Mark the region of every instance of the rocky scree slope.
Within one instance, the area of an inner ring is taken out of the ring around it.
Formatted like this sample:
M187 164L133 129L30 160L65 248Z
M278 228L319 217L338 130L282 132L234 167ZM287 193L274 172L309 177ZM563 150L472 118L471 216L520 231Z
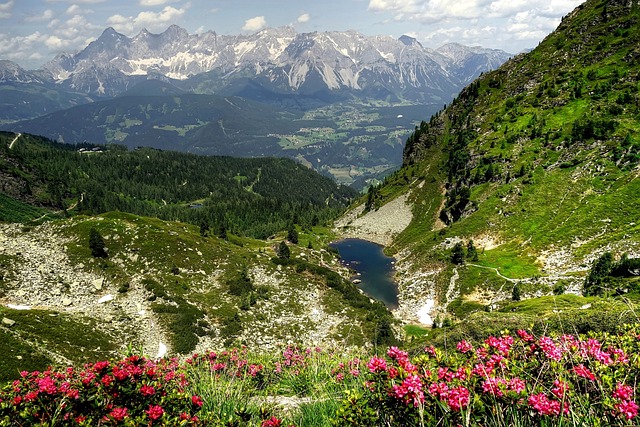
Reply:
M83 361L83 354L96 348L83 348L74 355L63 352L66 345L78 348L78 336L69 330L67 343L52 343L51 337L21 334L21 319L30 314L38 321L45 321L49 315L73 319L96 328L109 346L108 354L123 353L129 345L150 355L163 354L181 354L242 344L258 349L270 349L291 342L331 346L368 345L376 325L368 319L366 310L354 308L334 289L327 286L324 278L307 271L298 272L292 267L271 262L276 242L263 242L246 239L237 240L233 243L212 237L202 238L195 226L120 213L109 213L96 217L78 217L31 226L0 224L0 259L3 269L0 285L0 317L7 319L0 327L0 335L24 338L19 346L32 346L33 351L45 351L49 361L64 363ZM292 246L293 258L329 266L347 276L333 255L323 250L304 249ZM96 228L103 236L110 255L106 258L92 258L88 245L88 230ZM6 357L12 359L24 354L13 348ZM42 340L41 348L35 348L34 340Z

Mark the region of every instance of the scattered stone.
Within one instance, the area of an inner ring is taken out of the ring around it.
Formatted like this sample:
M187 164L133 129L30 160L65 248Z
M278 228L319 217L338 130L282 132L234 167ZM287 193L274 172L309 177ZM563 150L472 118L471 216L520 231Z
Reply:
M14 310L31 310L31 307L26 305L21 305L7 304L7 307Z
M164 343L160 342L159 345L158 352L156 358L159 359L163 358L166 355L167 351L167 347Z
M92 284L95 290L99 291L102 290L103 284L103 279L97 279L93 281Z
M68 306L72 305L73 301L71 299L67 298L66 298L62 300L62 305L64 306Z
M112 297L114 296L110 294L104 296L98 300L98 303L103 303L111 301L115 298Z
M3 316L2 323L4 325L10 327L14 326L16 322L14 320L4 317Z

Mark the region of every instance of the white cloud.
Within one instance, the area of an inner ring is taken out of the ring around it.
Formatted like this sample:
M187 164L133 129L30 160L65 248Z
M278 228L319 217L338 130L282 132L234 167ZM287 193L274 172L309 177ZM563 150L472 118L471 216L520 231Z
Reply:
M297 22L300 23L306 23L310 21L310 15L307 13L303 13L297 18Z
M54 29L58 27L61 21L58 19L53 19L47 24L47 28L52 29Z
M29 16L25 18L26 23L27 22L43 22L50 21L54 16L54 11L50 9L46 9L42 14L38 15Z
M399 11L408 12L416 10L417 2L416 0L370 0L368 8L373 11Z
M105 2L108 0L45 0L46 3L65 3L63 2L69 3L90 4L96 4Z
M0 19L4 19L9 18L12 16L12 11L14 4L14 0L11 0L5 3L0 3Z
M175 2L175 0L140 0L140 5L143 6L157 6Z
M469 44L480 44L486 46L510 45L522 47L526 45L532 46L556 28L562 16L573 10L583 0L555 0L550 2L546 0L369 0L368 10L380 14L387 15L396 22L416 22L425 26L425 31L420 31L425 40L430 40L435 43L442 43L454 41Z
M544 16L557 18L570 11L582 2L582 0L561 0L550 2L546 0L369 0L368 10L375 12L385 12L392 13L395 19L402 19L429 23L465 19L482 19L501 17L511 17L520 12L531 11L537 16Z
M184 8L177 9L171 6L167 6L160 12L145 11L140 13L135 17L125 17L119 14L113 15L107 19L107 24L111 26L118 31L124 33L132 33L143 28L151 30L158 29L164 29L168 24L173 23L187 12Z
M258 17L251 18L245 21L245 24L242 28L243 30L248 31L258 31L266 27L268 25L264 16L256 16Z

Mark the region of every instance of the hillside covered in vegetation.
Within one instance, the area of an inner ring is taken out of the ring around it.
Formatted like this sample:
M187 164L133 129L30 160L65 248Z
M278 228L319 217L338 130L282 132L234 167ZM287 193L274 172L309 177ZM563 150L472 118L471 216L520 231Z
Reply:
M82 213L93 214L116 210L168 220L178 220L204 226L219 234L222 229L237 234L263 238L285 229L292 223L308 226L325 223L333 218L345 208L355 192L290 160L271 158L244 159L227 157L212 157L142 148L130 151L120 146L71 145L59 144L36 136L22 135L9 147L18 134L0 133L0 168L2 192L28 204L60 210L73 206ZM1 220L13 220L5 215Z
M483 316L483 312L503 309L513 301L546 295L583 292L585 281L596 260L609 252L612 264L640 257L640 166L640 9L637 2L589 0L563 19L559 28L530 53L519 55L494 72L486 73L462 91L450 105L417 127L406 143L403 168L378 188L372 188L364 204L371 212L402 195L411 202L413 217L411 224L397 236L390 251L399 256L400 304L406 316L428 321ZM621 275L604 274L607 278L584 294L636 296L638 290L637 269L629 268Z

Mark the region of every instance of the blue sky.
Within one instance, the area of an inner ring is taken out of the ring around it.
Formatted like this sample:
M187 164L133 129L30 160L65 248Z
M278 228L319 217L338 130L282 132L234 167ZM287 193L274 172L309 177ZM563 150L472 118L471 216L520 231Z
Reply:
M502 49L513 54L534 46L560 24L561 18L583 1L573 0L285 0L0 0L0 59L11 60L28 69L36 69L60 52L76 52L98 37L109 26L128 36L133 36L144 28L153 33L163 32L170 24L177 24L193 34L211 30L221 34L253 33L265 27L293 26L298 32L342 30L355 30L367 35L390 35L396 37L407 34L417 38L426 47L436 48L448 42Z

